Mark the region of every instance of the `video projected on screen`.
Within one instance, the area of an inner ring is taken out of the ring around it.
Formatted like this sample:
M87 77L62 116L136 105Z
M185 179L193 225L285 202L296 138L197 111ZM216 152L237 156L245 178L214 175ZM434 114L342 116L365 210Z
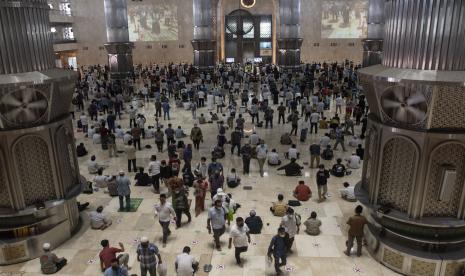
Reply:
M368 0L324 0L322 3L322 38L365 38L367 35L367 18Z
M130 41L134 42L139 41L169 41L178 40L178 25L177 6L168 2L170 1L157 0L156 3L148 4L134 4L128 6L129 33Z

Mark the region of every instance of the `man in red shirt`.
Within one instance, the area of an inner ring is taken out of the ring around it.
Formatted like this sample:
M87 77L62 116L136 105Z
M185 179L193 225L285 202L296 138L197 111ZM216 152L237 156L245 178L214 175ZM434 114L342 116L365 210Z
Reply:
M301 180L294 190L294 197L298 199L300 201L306 201L310 199L312 194L311 190L310 189L306 184L305 186L305 182Z
M107 268L111 267L111 261L116 258L119 262L119 264L127 269L129 269L128 264L129 258L129 254L127 253L123 253L118 255L118 257L117 258L116 253L120 253L125 251L124 246L121 242L119 244L120 248L118 248L110 247L109 242L107 239L101 241L101 244L103 248L99 254L101 269L103 273Z

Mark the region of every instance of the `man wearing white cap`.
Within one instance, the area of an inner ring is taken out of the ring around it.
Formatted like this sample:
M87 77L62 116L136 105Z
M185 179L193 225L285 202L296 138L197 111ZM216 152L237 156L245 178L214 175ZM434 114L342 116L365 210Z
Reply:
M157 256L158 258L158 263L162 265L162 260L158 248L154 244L150 243L147 237L142 237L140 243L137 248L137 259L140 263L141 276L146 276L148 272L152 276L156 276Z
M117 190L119 198L120 211L127 210L125 211L130 211L130 195L131 191L130 190L130 180L125 176L125 172L123 170L119 170L119 175L116 179ZM124 204L123 200L125 197L126 203L126 208L124 208Z
M48 243L44 243L42 247L43 247L44 253L40 258L41 269L43 274L53 274L57 272L63 268L66 265L67 261L65 258L58 258L55 254L50 251L51 245Z
M209 209L207 223L207 228L210 235L213 228L213 235L216 249L221 252L220 237L225 233L225 226L227 213L225 209L222 205L222 200L216 200L214 206Z

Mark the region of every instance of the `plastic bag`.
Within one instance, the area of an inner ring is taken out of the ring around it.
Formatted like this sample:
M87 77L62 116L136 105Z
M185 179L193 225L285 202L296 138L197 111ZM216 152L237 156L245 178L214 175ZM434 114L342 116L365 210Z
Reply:
M161 276L166 276L168 275L167 271L167 267L165 263L161 263L163 264L158 264L157 271L158 271L158 275Z

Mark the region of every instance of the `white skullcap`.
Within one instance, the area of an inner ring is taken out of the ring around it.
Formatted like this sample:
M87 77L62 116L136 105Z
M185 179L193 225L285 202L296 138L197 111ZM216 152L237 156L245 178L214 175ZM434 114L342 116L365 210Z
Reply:
M124 170L120 170L119 173L120 175L125 174Z
M149 241L147 237L141 237L141 240L139 240L143 243L147 243Z
M223 189L222 188L218 188L217 190L217 194L223 193Z
M50 243L44 243L42 247L43 247L44 250L49 250L51 246Z

